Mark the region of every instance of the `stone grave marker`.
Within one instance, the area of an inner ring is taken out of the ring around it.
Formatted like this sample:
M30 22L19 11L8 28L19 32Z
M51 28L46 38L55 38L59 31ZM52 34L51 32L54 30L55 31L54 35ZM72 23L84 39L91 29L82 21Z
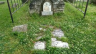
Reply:
M42 15L53 15L53 11L51 10L52 8L52 6L50 2L46 2L43 4L43 8Z
M42 14L40 15L53 15L53 13L63 12L64 11L64 7L65 5L64 0L32 0L30 3L29 8L29 12L30 14L35 13L41 14L40 13ZM45 2L44 3L44 1L45 1ZM43 10L42 11L42 9L43 9Z
M25 24L23 25L21 25L13 27L13 32L27 32L27 26L29 25Z

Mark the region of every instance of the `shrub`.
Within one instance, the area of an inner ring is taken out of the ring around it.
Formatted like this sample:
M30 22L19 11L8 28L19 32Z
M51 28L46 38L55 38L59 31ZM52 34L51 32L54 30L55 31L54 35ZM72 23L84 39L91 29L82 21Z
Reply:
M24 3L28 0L22 0L22 3Z
M68 0L68 1L72 3L74 1L72 0ZM67 0L63 0L65 1L63 2L67 2Z
M96 0L90 0L90 3L96 4Z

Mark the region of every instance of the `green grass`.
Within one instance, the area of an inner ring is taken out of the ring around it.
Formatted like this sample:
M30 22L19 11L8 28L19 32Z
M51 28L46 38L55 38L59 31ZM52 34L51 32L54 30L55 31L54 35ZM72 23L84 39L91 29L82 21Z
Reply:
M26 4L19 10L14 14L13 13L14 20L14 24L12 24L8 9L7 4L0 5L0 54L2 53L7 54L96 54L96 6L92 5L89 5L86 17L87 18L83 19L83 14L75 8L68 3L66 3L65 8L65 9L64 13L57 13L52 16L40 16L40 15L35 13L30 16L28 12L28 5ZM67 39L63 38L60 40L65 41L67 41L69 43L70 49L66 49L50 47L51 45L50 43L52 35L51 32L52 31L54 30L47 27L48 26L50 25L53 26L57 28L61 28L64 32ZM46 50L34 50L33 47L34 43L37 41L36 38L36 37L40 35L43 35L43 38L40 39L40 41L46 41ZM17 26L15 25L20 25L23 24L28 24L28 31L24 33L12 32L12 27ZM48 29L44 32L45 31L40 31L39 28L42 27ZM43 25L47 25L46 27L44 26L40 26ZM33 34L38 34L37 36ZM66 40L63 40L64 39Z

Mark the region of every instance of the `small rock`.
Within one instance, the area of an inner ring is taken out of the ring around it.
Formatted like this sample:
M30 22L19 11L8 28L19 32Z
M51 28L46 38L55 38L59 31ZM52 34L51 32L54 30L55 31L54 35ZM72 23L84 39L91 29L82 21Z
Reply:
M39 28L39 30L43 30L43 28Z
M34 49L38 49L43 50L45 49L45 42L41 42L39 41L35 43L34 48Z
M46 29L43 29L43 31L46 31Z
M40 28L38 29L41 31L46 31L46 29Z
M64 34L62 30L61 29L57 29L52 32L53 36L60 37L58 38L64 37Z
M27 25L25 24L23 25L21 25L13 27L13 31L22 32L27 32Z

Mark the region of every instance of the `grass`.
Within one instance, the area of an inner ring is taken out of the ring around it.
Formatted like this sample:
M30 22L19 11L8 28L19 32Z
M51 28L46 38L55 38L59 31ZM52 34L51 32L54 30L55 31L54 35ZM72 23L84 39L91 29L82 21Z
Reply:
M0 54L30 54L96 54L96 9L95 11L96 7L96 6L92 5L89 5L86 17L87 18L83 19L83 14L75 8L68 3L66 3L65 8L65 9L64 13L57 13L52 16L40 16L40 15L35 13L30 16L28 12L28 5L26 4L19 10L14 14L13 13L14 20L14 24L12 24L11 19L10 17L8 8L6 3L2 5L0 5ZM65 41L67 41L69 43L70 49L57 48L51 47L50 43L52 35L51 32L52 31L54 30L44 26L40 26L42 25L53 26L57 28L61 28L64 32L67 39L63 38L60 40ZM34 50L33 47L34 43L37 41L36 38L36 37L40 35L43 35L43 38L40 39L40 41L46 41L46 50ZM19 32L12 32L12 27L17 26L15 25L20 25L22 24L28 24L28 31L24 33L23 32L17 33ZM44 32L45 31L40 31L39 28L42 27L48 29ZM36 34L38 35L35 35ZM63 40L64 39L66 40Z

